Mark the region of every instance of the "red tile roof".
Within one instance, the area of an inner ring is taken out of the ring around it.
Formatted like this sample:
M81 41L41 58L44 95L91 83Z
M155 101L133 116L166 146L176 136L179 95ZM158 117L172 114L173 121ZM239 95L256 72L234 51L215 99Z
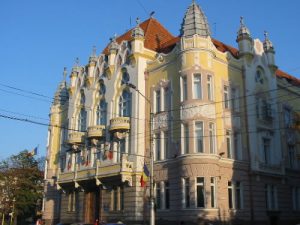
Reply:
M157 52L168 53L173 49L180 40L180 36L175 37L154 18L150 18L139 25L143 29L145 38L144 45L146 48ZM238 49L235 48L213 38L212 37L212 42L219 51L223 52L227 52L231 53L233 57L238 58ZM277 77L286 79L290 82L295 85L300 85L300 80L290 75L283 71L278 69L276 72ZM131 35L132 29L122 35L117 37L116 41L120 44L123 40L129 41L132 39ZM108 54L108 45L103 51L104 54Z
M161 47L162 49L165 43L169 42L175 38L169 31L160 24L157 20L153 18L150 18L139 25L143 29L145 38L144 46L148 49L158 52L161 52ZM128 41L132 39L131 35L132 31L132 29L120 36L115 40L120 44L124 40ZM104 50L103 52L104 54L108 54L108 45ZM166 48L170 46L168 46L163 48Z

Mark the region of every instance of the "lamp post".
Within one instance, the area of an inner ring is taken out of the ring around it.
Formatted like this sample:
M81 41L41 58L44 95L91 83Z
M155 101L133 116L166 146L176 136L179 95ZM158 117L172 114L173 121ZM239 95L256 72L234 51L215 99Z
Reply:
M154 163L153 148L153 143L154 145L153 138L153 133L152 135L153 129L153 119L154 119L151 105L151 101L142 93L138 90L136 86L130 83L127 83L126 85L131 88L135 90L137 92L148 102L150 109L150 151L150 225L155 225L155 220L154 201L154 191L153 172Z

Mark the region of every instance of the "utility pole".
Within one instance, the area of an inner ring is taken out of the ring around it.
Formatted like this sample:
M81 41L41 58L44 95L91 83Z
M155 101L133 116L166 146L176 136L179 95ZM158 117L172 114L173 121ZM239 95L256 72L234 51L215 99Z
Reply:
M153 130L154 118L150 100L136 88L136 86L130 83L127 83L126 85L131 88L135 90L139 94L148 102L150 109L150 152L150 223L148 224L152 225L155 225L155 220L154 199L155 201L154 194L154 181L153 176L154 160L153 147L154 143L153 134Z

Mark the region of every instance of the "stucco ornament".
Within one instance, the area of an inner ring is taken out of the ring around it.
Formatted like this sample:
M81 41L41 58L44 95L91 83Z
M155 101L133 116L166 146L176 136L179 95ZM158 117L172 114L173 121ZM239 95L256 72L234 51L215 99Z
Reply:
M216 115L215 114L215 109L214 105L210 104L206 105L196 104L198 103L191 103L193 104L188 104L183 106L182 108L181 119L184 120L192 119L198 117L204 117L212 119L214 119Z
M168 118L169 120L168 113L166 112L162 112L164 113L160 113L154 116L154 128L155 130L163 128L167 128L168 126Z

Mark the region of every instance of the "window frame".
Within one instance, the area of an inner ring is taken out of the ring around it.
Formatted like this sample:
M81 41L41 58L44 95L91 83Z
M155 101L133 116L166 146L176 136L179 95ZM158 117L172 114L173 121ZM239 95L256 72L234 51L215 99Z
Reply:
M203 99L202 80L202 75L200 73L196 73L194 74L193 75L193 99L203 100L201 99Z

